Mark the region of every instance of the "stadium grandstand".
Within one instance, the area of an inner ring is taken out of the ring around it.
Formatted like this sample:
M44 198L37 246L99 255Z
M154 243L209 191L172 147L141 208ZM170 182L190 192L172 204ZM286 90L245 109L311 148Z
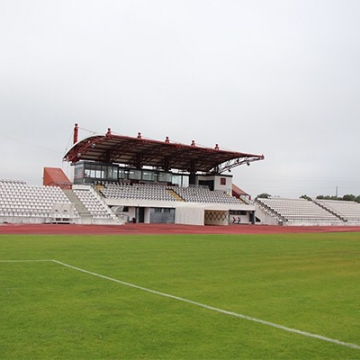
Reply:
M109 128L105 135L94 135L78 141L78 124L74 129L74 143L63 159L70 163L70 177L66 176L62 169L48 167L44 168L43 186L39 187L28 186L25 182L13 180L0 180L0 222L5 223L50 223L59 222L83 224L123 224L127 222L146 223L170 223L204 225L255 224L255 204L250 200L250 196L232 183L232 176L224 173L237 166L248 165L252 162L264 159L265 156L221 150L217 144L213 149L195 145L195 140L189 145L172 142L168 137L163 141L150 140L142 137L140 132L137 137L114 135Z
M44 167L43 186L29 186L24 181L0 179L0 223L59 223L121 225L128 222L139 223L170 223L194 225L256 224L292 226L360 226L360 204L350 201L326 200L286 199L277 197L252 201L250 196L232 182L233 178L228 172L235 167L264 159L265 156L221 150L217 144L213 149L195 145L195 140L189 145L172 142L167 136L164 142L143 138L140 133L135 137L114 135L109 128L105 135L94 135L78 141L78 125L74 124L73 145L65 155L64 160L70 163L70 177L66 176L61 168Z
M360 204L350 201L326 200L310 199L312 200L300 199L290 199L274 197L275 198L259 198L255 200L256 210L256 218L258 223L270 225L305 226L356 226L360 225Z
M94 135L78 141L78 125L75 124L72 148L64 155L64 160L70 163L70 177L66 176L61 168L44 167L43 186L29 186L24 181L0 179L0 223L59 223L121 225L128 222L139 223L171 223L193 225L255 224L293 226L360 226L360 204L349 201L307 199L287 199L276 197L252 201L250 195L235 185L232 176L228 173L232 168L264 159L265 156L221 150L217 144L213 149L195 145L195 140L189 145L172 142L167 136L164 142L143 138L140 133L135 137L114 135L109 128L105 135Z

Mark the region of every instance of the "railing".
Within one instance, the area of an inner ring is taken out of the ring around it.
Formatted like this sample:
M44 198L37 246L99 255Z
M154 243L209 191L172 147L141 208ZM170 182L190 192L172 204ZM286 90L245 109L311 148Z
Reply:
M341 220L345 222L349 221L346 219L348 218L346 218L334 210L332 209L330 209L323 204L322 204L314 199L311 200L311 201L322 208L329 212Z
M255 203L258 204L259 207L270 215L276 217L278 220L283 222L284 223L288 221L289 220L276 211L269 206L265 204L258 200L255 200Z
M247 197L243 195L241 195L238 197L246 203L246 204L250 205L254 205L254 201L253 201Z
M109 215L116 215L109 206L104 199L100 194L96 188L94 184L93 183L90 187L90 190L93 194L102 204L106 210Z

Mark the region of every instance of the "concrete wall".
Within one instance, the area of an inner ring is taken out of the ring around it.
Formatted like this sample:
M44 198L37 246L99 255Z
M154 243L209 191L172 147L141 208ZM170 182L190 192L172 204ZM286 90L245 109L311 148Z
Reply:
M136 208L134 207L128 207L128 211L124 212L126 211L124 211L120 213L128 217L129 221L131 222L134 217L135 217L136 213Z
M207 210L224 211L228 212L230 210L240 210L249 212L255 210L255 205L249 205L239 202L239 204L223 204L215 203L217 204L205 203L194 203L178 201L165 201L137 199L112 199L106 198L105 200L108 205L115 206L129 206L129 212L123 214L129 215L130 221L135 215L135 207L145 207L145 222L150 221L148 213L148 209L153 207L166 208L166 207L175 208L175 223L181 224L204 225L204 211ZM228 217L226 220L226 225L228 222Z
M196 177L196 185L199 185L199 180L203 180L207 181L212 180L214 181L214 190L220 190L224 191L231 196L232 192L232 176L225 176L219 175L205 176L199 175L197 176ZM225 178L226 180L226 185L221 185L221 178Z
M255 216L261 220L261 224L268 225L279 225L279 220L263 210L260 207L256 206L256 209Z
M232 177L226 177L219 175L217 176L215 176L214 190L221 190L226 192L227 194L232 195ZM225 178L226 180L226 185L221 185L221 178Z
M150 223L150 216L151 208L145 208L144 215L144 223Z
M198 225L204 225L204 210L203 208L191 207L180 207L176 209L175 214L175 223L177 224Z

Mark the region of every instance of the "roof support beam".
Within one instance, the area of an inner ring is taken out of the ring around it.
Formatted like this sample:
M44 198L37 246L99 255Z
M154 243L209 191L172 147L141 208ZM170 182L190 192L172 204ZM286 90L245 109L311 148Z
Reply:
M262 156L256 157L249 157L233 159L226 162L218 166L217 167L217 173L222 173L226 171L228 171L235 167L247 164L249 166L251 162L252 162L265 159L264 158L263 154ZM215 172L216 167L210 171Z

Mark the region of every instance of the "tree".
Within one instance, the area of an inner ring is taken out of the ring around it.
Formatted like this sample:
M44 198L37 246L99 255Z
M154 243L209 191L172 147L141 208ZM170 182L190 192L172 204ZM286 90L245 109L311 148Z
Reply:
M308 196L306 194L299 197L302 199L305 199L309 201L313 200Z
M271 197L271 195L267 193L262 193L258 195L257 195L256 199L261 198L265 198L266 199Z
M348 194L344 195L342 199L346 201L355 201L356 197L355 195L351 194Z
M316 198L316 199L323 200L336 200L351 201L355 201L360 203L360 195L358 196L356 196L352 194L347 194L342 197L333 196L325 195L327 196L322 195L318 195Z

